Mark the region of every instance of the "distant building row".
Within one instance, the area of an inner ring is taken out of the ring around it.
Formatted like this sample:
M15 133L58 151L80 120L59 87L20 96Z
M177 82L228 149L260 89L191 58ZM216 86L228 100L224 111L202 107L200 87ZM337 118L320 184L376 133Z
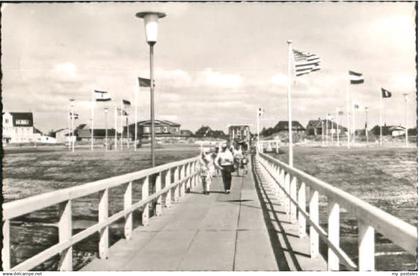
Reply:
M336 123L336 122L329 120L320 120L310 120L307 125L306 129L297 121L292 121L292 131L296 134L319 136L323 134L323 126L325 131L327 135L336 134L343 135L347 135L347 128ZM288 133L288 121L279 121L274 127L263 129L260 134L264 136L270 136L274 134L284 134ZM382 134L385 136L389 135L396 136L400 136L405 134L405 128L402 126L390 126L384 125L382 128ZM369 132L370 134L375 135L379 135L380 131L380 127L376 124ZM365 135L365 129L356 130L356 135ZM417 135L417 129L409 129L409 135Z

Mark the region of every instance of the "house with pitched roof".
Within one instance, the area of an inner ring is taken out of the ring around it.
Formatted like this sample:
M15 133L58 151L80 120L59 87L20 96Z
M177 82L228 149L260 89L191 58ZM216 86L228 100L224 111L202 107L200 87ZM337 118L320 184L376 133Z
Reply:
M2 129L3 133L2 140L3 143L22 143L35 142L36 138L35 137L36 130L34 129L34 125L33 116L32 112L2 112Z

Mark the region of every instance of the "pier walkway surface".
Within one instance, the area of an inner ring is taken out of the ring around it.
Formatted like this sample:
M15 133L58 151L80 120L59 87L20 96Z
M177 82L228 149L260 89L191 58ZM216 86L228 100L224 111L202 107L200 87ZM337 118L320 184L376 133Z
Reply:
M131 240L120 240L111 247L108 259L95 259L81 270L88 271L105 270L114 271L240 271L269 271L324 270L328 269L323 257L310 258L310 243L307 237L299 238L297 225L289 223L282 206L267 183L262 178L258 166L244 176L237 176L234 172L232 180L232 190L230 194L224 194L221 176L215 177L211 186L209 195L201 194L201 184L194 187L191 192L169 208L165 208L161 216L151 218L147 226L141 226L134 230Z

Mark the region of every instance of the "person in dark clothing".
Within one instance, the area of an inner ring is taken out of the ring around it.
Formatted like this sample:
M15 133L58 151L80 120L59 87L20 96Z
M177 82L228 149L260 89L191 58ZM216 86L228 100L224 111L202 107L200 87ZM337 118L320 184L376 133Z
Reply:
M223 144L221 152L218 155L215 162L217 167L221 170L225 193L230 193L232 176L231 175L231 174L233 170L234 159L232 154L230 150L228 150L227 144Z

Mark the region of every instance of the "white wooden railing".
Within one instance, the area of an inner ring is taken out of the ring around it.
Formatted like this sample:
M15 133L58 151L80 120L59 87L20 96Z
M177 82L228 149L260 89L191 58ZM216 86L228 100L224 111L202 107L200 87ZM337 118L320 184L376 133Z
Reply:
M310 252L311 257L319 256L319 240L320 238L328 245L328 270L337 271L341 262L348 270L371 271L375 270L375 231L381 234L414 256L417 256L417 228L374 206L324 182L304 172L290 166L264 153L260 153L256 155L257 163L261 168L265 178L269 180L276 192L283 202L290 221L299 223L299 237L306 237L306 225L309 224ZM340 208L345 209L358 220L358 266L340 247ZM320 225L319 220L319 195L325 195L328 201L327 215L328 219L328 228L326 232ZM305 197L308 188L309 200ZM305 207L309 204L309 213Z
M170 207L171 203L179 200L185 193L187 189L195 186L198 182L198 157L166 164L156 167L105 179L74 187L59 190L3 204L3 225L2 229L3 237L2 262L4 271L28 271L52 257L60 254L59 271L72 271L72 246L99 231L100 236L98 245L100 258L107 258L109 246L109 226L121 218L125 218L124 231L125 239L130 239L133 228L133 219L132 215L135 210L141 210L142 224L147 225L149 217L149 205L155 203L155 215L161 215L163 206ZM59 236L58 243L11 268L10 249L10 220L55 205L59 205L59 220L57 224ZM98 218L97 223L74 235L72 233L72 200L99 193ZM124 209L109 217L109 190L114 187L125 185L125 190L123 198L124 204ZM141 185L142 196L138 202L133 203L132 195L133 185ZM155 189L154 194L149 194L149 185L154 185Z

